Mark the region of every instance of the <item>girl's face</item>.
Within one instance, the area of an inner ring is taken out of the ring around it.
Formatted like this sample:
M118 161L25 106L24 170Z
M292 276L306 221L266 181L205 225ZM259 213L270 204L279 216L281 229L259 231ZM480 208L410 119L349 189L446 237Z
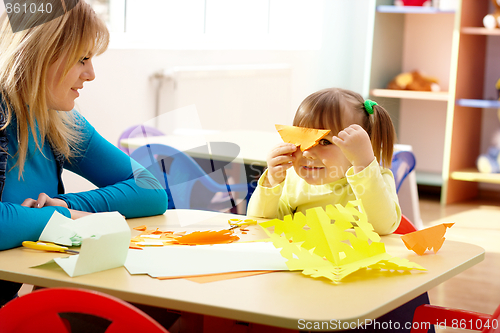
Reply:
M312 185L321 185L330 183L343 178L351 165L339 147L332 143L333 134L329 133L326 137L320 140L319 144L303 152L299 148L295 153L295 159L293 163L293 166L297 174L309 184Z
M333 130L328 135L321 140L317 145L303 152L299 149L294 153L295 157L293 164L296 173L310 185L321 185L331 183L345 177L346 172L352 165L338 146L332 143ZM347 108L342 115L342 123L344 129L352 124L361 124L361 119L360 115Z
M79 61L70 69L65 77L61 80L64 65L67 60L66 56L49 65L47 80L47 101L49 109L61 111L71 111L74 107L74 101L79 95L78 90L83 88L83 83L86 81L94 81L95 75L91 59L89 58L83 58Z

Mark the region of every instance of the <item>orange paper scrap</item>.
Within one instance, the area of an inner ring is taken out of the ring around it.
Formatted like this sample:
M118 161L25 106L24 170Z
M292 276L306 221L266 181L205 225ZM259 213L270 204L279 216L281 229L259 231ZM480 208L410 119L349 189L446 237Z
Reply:
M412 250L419 255L423 255L427 249L429 250L433 249L433 253L437 253L442 246L445 239L444 235L446 232L447 228L451 228L455 223L444 223L438 225L427 228L403 235L401 237L404 243L409 250Z
M238 278L258 275L276 272L271 270L265 270L261 271L257 270L258 271L246 271L218 273L202 275L177 276L171 277L158 277L157 279L161 280L174 279L179 279L181 278L189 280L193 282L202 283L212 282L225 280Z
M148 246L162 246L172 244L174 244L176 237L184 236L185 232L179 232L175 233L172 231L160 231L158 228L154 229L147 230L145 226L141 226L133 229L137 230L142 231L139 235L132 238L131 241L130 248L134 248Z
M133 237L131 240L130 248L135 248L147 246L183 245L200 245L219 244L230 243L241 239L233 233L235 232L226 229L218 231L196 231L188 234L184 231L180 232L166 231L162 231L157 228L148 230L144 226L133 228L143 232L137 236Z
M281 255L287 259L286 265L291 270L302 270L303 274L313 277L323 277L337 283L350 274L363 268L378 269L384 269L392 271L426 270L422 266L404 259L393 257L386 253L384 244L380 242L380 236L374 231L373 227L368 221L360 200L347 202L345 208L341 205L328 205L325 210L320 207L307 210L305 215L299 212L292 216L288 215L282 220L276 219L260 223L271 239L276 248L281 248ZM275 228L272 233L268 228ZM354 233L350 229L354 228Z
M275 125L276 128L284 142L291 143L300 146L301 152L309 149L318 144L318 142L328 134L331 130L323 130L308 128L294 126L280 125Z
M235 235L232 230L222 230L218 231L196 231L186 235L180 237L176 237L175 243L185 245L198 245L219 244L230 243L239 240L239 237Z

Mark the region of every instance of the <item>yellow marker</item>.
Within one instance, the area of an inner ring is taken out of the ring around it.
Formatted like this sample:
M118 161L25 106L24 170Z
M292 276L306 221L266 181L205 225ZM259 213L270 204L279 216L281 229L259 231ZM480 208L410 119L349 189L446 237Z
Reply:
M33 249L45 251L60 252L68 253L73 254L79 254L79 252L74 250L71 250L66 247L57 245L52 243L37 242L29 241L25 241L21 244L25 247Z

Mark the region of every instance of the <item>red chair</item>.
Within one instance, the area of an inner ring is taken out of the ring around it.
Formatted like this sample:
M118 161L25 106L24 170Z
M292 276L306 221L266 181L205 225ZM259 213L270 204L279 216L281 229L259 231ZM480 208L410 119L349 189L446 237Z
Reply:
M402 215L400 224L396 230L393 233L402 235L413 232L418 230L415 226L406 216Z
M447 308L425 304L418 307L415 311L413 319L411 333L427 332L429 327L429 323L435 325L440 328L451 327L454 329L464 329L476 331L481 331L484 333L500 333L500 305L496 310L493 315L457 309Z
M79 325L78 331L116 333L132 332L169 333L166 329L161 326L148 315L130 304L118 298L95 291L72 288L47 288L37 290L8 302L4 307L0 308L0 332L5 333L22 333L26 332L53 333L71 333L74 323L68 317L82 315L84 319L75 322ZM100 325L98 331L95 327L96 322L105 324L103 329ZM91 318L96 320L85 320Z

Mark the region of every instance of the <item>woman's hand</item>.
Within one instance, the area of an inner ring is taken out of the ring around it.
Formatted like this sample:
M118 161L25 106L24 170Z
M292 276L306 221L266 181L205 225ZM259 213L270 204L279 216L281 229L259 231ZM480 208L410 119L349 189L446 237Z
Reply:
M354 173L358 173L368 166L375 158L369 135L362 127L356 124L353 124L338 133L338 135L332 138L332 142L340 148L345 156L354 167Z
M31 198L29 198L25 199L21 206L29 207L34 208L41 208L47 206L58 206L68 208L68 207L65 201L60 199L55 198L51 198L51 197L44 193L40 193L37 199L35 200Z
M30 198L25 199L21 206L33 208L40 208L50 206L58 206L68 208L67 204L64 200L55 198L51 198L51 197L44 193L40 193L37 200ZM69 209L72 219L76 219L92 214L92 213L70 209Z
M94 213L92 213L81 211L70 209L69 210L71 214L71 219L76 219L87 216L92 214Z
M263 183L263 187L273 187L279 184L285 180L286 176L286 170L292 167L295 158L294 154L297 150L297 146L293 144L287 143L280 143L273 148L269 153L267 159L268 171L267 176Z

